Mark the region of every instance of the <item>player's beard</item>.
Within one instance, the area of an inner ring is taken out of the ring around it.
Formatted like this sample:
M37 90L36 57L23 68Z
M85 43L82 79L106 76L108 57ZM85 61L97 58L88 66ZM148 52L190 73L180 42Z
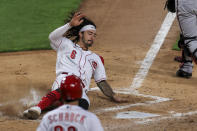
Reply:
M84 44L84 45L87 49L92 46L93 42L92 40L85 40L84 35L82 37L82 41ZM89 42L91 43L88 43Z

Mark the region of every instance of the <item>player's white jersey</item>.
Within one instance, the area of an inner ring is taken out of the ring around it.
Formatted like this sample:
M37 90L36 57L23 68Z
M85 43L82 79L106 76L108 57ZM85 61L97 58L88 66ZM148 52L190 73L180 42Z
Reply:
M54 110L47 113L43 118L40 124L37 129L37 131L103 131L103 128L101 124L99 118L98 120L97 116L92 113L85 110L78 106L74 105L64 105Z
M49 38L51 42L51 47L55 50L57 51L56 71L57 78L61 73L66 72L76 75L76 76L80 77L84 84L86 89L87 89L88 91L91 80L92 75L93 76L96 82L100 82L102 80L106 80L106 76L105 69L100 57L96 54L90 51L85 51L78 45L74 43L69 39L68 39L62 36L67 30L71 28L69 24L69 23L52 32L49 36Z

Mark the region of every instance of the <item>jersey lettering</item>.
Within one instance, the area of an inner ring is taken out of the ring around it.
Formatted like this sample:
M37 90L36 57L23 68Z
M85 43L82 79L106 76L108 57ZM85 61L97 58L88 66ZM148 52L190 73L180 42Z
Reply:
M73 50L70 56L72 59L75 59L77 53L76 50Z
M95 70L97 67L97 63L94 61L92 61L92 65Z
M60 122L64 121L67 122L73 122L81 124L85 124L84 123L86 117L85 115L81 115L77 113L69 112L71 113L67 112L63 113L61 111L61 113L50 115L48 116L49 124Z

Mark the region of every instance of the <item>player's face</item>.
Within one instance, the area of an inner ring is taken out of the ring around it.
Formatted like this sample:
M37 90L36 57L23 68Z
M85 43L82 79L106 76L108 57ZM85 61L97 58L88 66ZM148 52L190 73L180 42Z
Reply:
M96 37L96 31L94 30L87 30L89 31L84 31L82 35L82 40L85 46L87 47L91 47L94 42L94 41Z

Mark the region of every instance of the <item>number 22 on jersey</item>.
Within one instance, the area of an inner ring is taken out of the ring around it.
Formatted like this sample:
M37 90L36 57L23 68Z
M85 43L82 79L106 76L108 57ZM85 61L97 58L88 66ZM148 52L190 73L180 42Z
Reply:
M66 129L68 130L64 130L64 128L62 126L58 125L59 126L55 126L54 131L77 131L77 129L75 127L71 126Z

